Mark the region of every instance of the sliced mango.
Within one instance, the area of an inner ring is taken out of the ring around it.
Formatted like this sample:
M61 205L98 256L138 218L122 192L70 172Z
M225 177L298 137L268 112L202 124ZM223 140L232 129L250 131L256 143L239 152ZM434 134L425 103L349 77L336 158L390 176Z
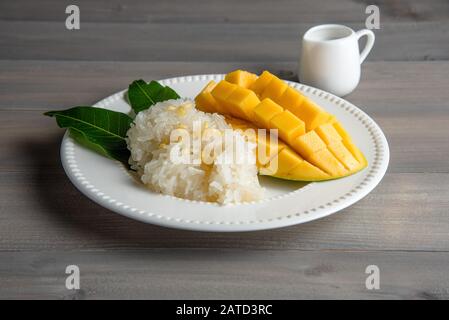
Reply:
M263 91L261 95L261 99L268 98L269 98L276 102L278 102L280 97L283 95L286 90L288 86L287 83L276 77L273 77L273 78L268 84Z
M342 137L331 123L326 123L316 128L316 132L324 142L328 145L336 141L341 141Z
M305 125L303 121L299 119L295 116L288 110L284 110L283 112L274 116L270 121L270 128L274 128L278 130L278 133L281 138L289 144L292 144L295 138L305 133Z
M244 120L237 118L232 117L228 115L225 117L227 123L232 126L232 128L236 129L240 129L244 130L250 128L256 129L257 131L257 127L254 126L250 123Z
M346 147L342 142L343 138L342 137L331 123L327 123L320 126L315 130L327 145L327 147L331 152L347 169L352 170L357 170L361 165L361 164Z
M341 141L335 141L328 145L329 152L330 151L349 171L356 170L360 167L360 163L356 160L349 150L345 147Z
M307 161L303 160L295 167L284 176L278 176L281 178L290 180L309 181L319 181L331 179L331 176L317 167L313 165Z
M274 77L274 75L273 75L267 71L264 71L257 79L249 88L250 89L260 96L266 87Z
M228 99L231 94L238 88L238 86L234 84L232 84L224 80L222 80L215 86L211 92L212 96L217 100L219 107L217 109L218 113L227 114L231 113L229 111L230 107L227 99Z
M345 146L351 153L357 161L361 164L362 168L366 166L367 166L368 163L364 155L363 154L352 141L353 140L343 140L343 143Z
M342 124L340 122L336 121L333 124L334 127L338 133L342 138L344 140L352 140L351 136L347 132L344 128Z
M306 97L302 102L300 106L290 111L298 117L305 122L307 131L313 130L320 125L325 123L332 116L326 112L320 107L311 100Z
M322 139L318 135L315 131L310 131L296 138L291 144L295 151L299 152L303 157L307 158L318 151L326 148L326 145Z
M270 138L270 136L258 134L256 139L257 145L256 155L258 167L262 167L267 165L280 151L286 147L285 143L284 143L277 139Z
M292 89L287 91L288 84L270 73L265 71L262 75L264 75L265 79L271 79L264 87L262 93L256 92L258 94L263 98L269 98L278 103L284 108L290 111L305 122L307 131L313 130L318 126L326 122L330 119L331 115L323 110L322 108L313 102L313 101L296 90Z
M326 147L314 153L307 158L309 162L318 167L332 176L337 177L347 175L348 171Z
M254 108L254 122L262 128L270 128L270 121L272 118L278 114L282 113L284 111L282 107L281 107L270 99L265 99L261 101L261 103Z
M290 171L300 164L303 160L299 155L290 148L287 147L281 150L278 155L273 158L267 166L260 168L260 172L265 175L272 175L277 174L275 175L282 176L287 175Z
M348 149L358 162L362 164L362 167L365 167L367 165L367 161L363 154L352 141L352 139L348 132L346 131L341 123L337 121L336 120L334 124L333 125L336 130L342 138L343 142L343 143L347 149Z
M217 112L218 104L218 103L211 93L212 90L216 85L215 81L211 80L196 97L195 100L196 107L200 110L206 112L212 113Z
M241 87L237 87L237 89L233 91L230 95L227 100L227 104L229 107L228 111L231 115L245 119L250 121L250 120L254 119L254 109L260 102L260 101L256 94L252 91Z
M318 181L339 178L356 172L366 167L367 162L363 154L354 143L351 137L340 122L332 115L328 113L310 99L267 71L258 76L239 69L228 74L225 79L216 84L212 81L205 87L195 99L198 109L208 112L218 112L225 115L227 122L236 130L240 130L248 140L257 144L256 156L259 173L285 179L307 181ZM275 136L265 137L269 134L264 129L276 129L280 139Z
M234 71L229 73L225 76L225 80L229 82L237 85L243 88L249 88L257 79L257 75L246 71L240 70L236 70Z
M303 101L305 97L298 92L298 91L291 87L288 87L281 96L281 97L277 99L277 102L282 106L288 110L293 110L299 107Z

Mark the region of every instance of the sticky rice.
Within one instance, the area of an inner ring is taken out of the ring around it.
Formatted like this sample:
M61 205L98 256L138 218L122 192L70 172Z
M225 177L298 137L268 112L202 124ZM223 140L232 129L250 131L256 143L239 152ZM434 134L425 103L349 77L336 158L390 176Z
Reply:
M232 131L222 115L205 113L196 109L193 102L189 100L180 99L165 101L154 105L150 108L137 114L136 118L127 133L127 140L128 148L131 152L130 165L137 173L143 183L153 191L186 199L201 201L217 202L223 204L253 201L261 199L264 191L258 181L255 157L256 145L248 141L243 135L236 131Z

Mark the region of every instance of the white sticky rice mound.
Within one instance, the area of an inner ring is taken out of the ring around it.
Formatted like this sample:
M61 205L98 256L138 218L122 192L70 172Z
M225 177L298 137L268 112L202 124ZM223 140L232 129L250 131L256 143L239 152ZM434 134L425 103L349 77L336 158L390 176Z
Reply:
M152 190L165 194L192 200L217 202L223 204L254 201L262 198L264 190L259 184L255 159L256 145L246 140L244 136L236 131L228 132L224 135L224 130L231 129L222 115L205 113L196 109L193 102L189 100L180 99L165 101L154 105L150 108L137 114L136 118L127 133L127 140L128 148L131 152L130 163L131 167L135 169L142 182ZM216 147L216 152L212 153L211 161L206 164L202 157L197 157L199 163L180 163L170 158L170 153L193 155L195 142L201 142L201 155L206 145ZM186 143L184 138L170 141L170 135L174 129L183 129L190 136L190 143ZM234 157L234 161L222 161L227 156L235 154L235 150L243 150L244 161L241 153ZM219 133L222 138L218 139L205 135L206 130L214 130ZM194 134L194 122L198 128L198 121L201 121L201 138Z

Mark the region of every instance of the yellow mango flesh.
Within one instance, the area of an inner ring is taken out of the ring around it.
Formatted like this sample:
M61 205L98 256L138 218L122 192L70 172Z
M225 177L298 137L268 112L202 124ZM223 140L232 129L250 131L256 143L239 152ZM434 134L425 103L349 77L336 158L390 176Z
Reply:
M343 143L345 146L351 153L360 164L361 162L361 167L363 168L367 166L367 161L364 155L363 154L356 145L352 142L352 138L351 137L344 128L342 124L340 122L336 121L333 124L334 127L341 137L342 137Z
M257 75L246 71L240 70L236 70L234 71L229 73L225 76L225 80L229 82L237 85L243 88L249 88L257 79Z
M292 88L287 89L288 85L283 81L270 73L266 71L262 74L265 75L265 79L270 79L264 87L262 92L255 92L263 98L269 98L278 103L284 108L290 111L303 121L305 122L307 131L313 130L320 125L328 121L331 116L319 106L310 99Z
M227 100L227 103L229 107L228 111L231 115L245 119L251 121L254 117L254 109L260 102L256 94L252 91L241 87L237 87L237 89L233 91Z
M257 145L256 156L258 168L268 165L273 158L277 156L280 151L286 147L286 145L280 141L275 141L277 140L272 139L268 136L261 137L260 135L257 135L256 141Z
M269 98L278 103L279 99L283 94L286 90L288 86L287 83L276 77L273 77L273 78L268 84L263 91L261 95L261 99L268 98Z
M282 113L284 111L282 107L275 103L270 99L264 99L261 103L254 108L254 123L258 125L259 127L269 129L270 127L270 122L272 118L278 114Z
M364 162L360 163L346 147L342 142L343 138L342 137L335 128L333 124L329 123L320 126L315 130L327 145L328 148L335 157L349 170L357 170Z
M351 137L338 120L299 92L268 72L263 72L258 78L251 76L252 80L245 80L248 75L242 70L237 70L226 76L226 81L221 81L217 84L211 82L200 93L195 100L199 109L209 112L217 112L227 115L226 119L233 128L240 130L251 141L257 143L257 164L260 174L268 175L284 179L306 181L318 181L339 178L356 172L366 167L367 162L363 154L353 142ZM266 137L267 133L261 129L276 129L280 140L275 136Z
M328 145L336 141L341 141L342 139L341 135L338 132L335 128L333 124L329 123L327 123L320 126L315 130L316 132L324 142Z
M327 148L318 151L309 156L307 159L309 162L318 167L332 176L338 177L339 176L344 176L349 172Z
M314 129L320 125L324 123L330 118L330 114L326 112L320 107L308 98L305 98L299 107L295 108L292 112L306 123L306 130L309 131Z
M301 154L304 158L308 158L313 154L318 151L326 148L326 144L322 140L315 131L310 131L305 134L298 137L293 141L292 146L294 150Z
M249 88L251 90L255 92L259 97L270 82L274 77L274 75L273 75L267 71L264 71L257 79Z
M229 114L230 112L229 113L230 106L228 102L228 99L233 92L238 88L238 86L234 84L232 84L224 80L222 80L215 86L211 92L212 96L215 98L218 103L218 105L217 112L223 114Z
M298 94L298 91L293 88L289 87L288 87L281 96L281 97L277 99L277 102L282 106L288 110L294 110L300 106L303 101L305 97L302 95Z
M331 176L302 158L302 157L275 136L271 135L262 129L258 129L251 124L243 120L227 116L226 120L234 129L238 130L252 142L257 144L256 155L257 160L256 163L260 174L272 176L284 179L300 181L318 181L332 179Z
M324 128L319 126L319 130L310 131L303 135L298 137L292 144L293 148L305 158L312 163L324 171L332 175L343 175L347 173L344 169L351 170L357 170L360 166L359 162L353 157L349 150L345 147L341 141L341 137L337 132L324 124ZM318 132L331 132L325 135L326 139L322 139L323 134L318 134ZM324 161L320 161L320 158L324 158Z
M303 160L298 154L288 147L283 149L272 159L268 165L260 169L261 173L265 175L275 175L283 176L288 174L293 169L300 164Z
M353 170L357 170L360 166L361 165L354 157L349 150L345 147L341 141L335 141L328 145L328 149L347 169L351 171Z
M290 180L311 181L318 181L327 180L333 178L328 174L321 170L307 161L303 160L287 174L283 176L278 177L281 178Z
M304 122L297 118L292 113L286 110L281 113L273 117L270 121L270 128L277 129L280 137L289 144L293 142L295 138L305 133L305 126Z
M216 85L215 81L211 80L196 97L195 99L195 103L198 109L202 111L212 113L217 112L217 102L211 93L212 90Z

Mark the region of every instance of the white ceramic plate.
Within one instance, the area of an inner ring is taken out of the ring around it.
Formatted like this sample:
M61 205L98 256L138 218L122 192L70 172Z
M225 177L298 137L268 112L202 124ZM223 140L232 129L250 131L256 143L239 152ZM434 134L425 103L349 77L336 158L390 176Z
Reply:
M320 90L296 83L288 83L301 91L327 110L338 117L365 155L369 163L368 167L357 174L344 178L325 182L309 183L292 182L268 177L260 177L262 186L266 188L266 196L262 201L224 206L204 202L190 201L151 192L135 179L120 163L101 156L77 144L66 134L63 139L61 149L62 162L67 175L77 188L88 197L102 206L125 216L145 222L165 226L184 229L207 231L249 231L276 228L307 222L338 212L363 198L379 183L386 171L389 160L389 150L387 140L378 125L365 113L345 100ZM221 80L224 75L200 75L174 78L160 81L162 85L169 85L183 97L194 98L209 80ZM124 97L124 90L99 102L94 106L125 112L131 111Z

